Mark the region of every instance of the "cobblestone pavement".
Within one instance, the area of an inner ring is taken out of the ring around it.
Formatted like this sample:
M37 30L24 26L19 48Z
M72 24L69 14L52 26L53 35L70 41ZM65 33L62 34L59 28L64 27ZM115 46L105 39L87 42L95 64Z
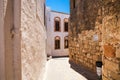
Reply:
M83 76L83 74L82 75L78 72L72 69L69 63L69 59L65 57L66 58L55 58L48 60L47 64L46 65L46 69L45 76L44 80L90 80L87 76L87 78ZM93 80L98 80L96 79L90 79ZM91 76L89 77L95 77L93 76L89 75ZM83 72L82 73L86 73L84 72Z

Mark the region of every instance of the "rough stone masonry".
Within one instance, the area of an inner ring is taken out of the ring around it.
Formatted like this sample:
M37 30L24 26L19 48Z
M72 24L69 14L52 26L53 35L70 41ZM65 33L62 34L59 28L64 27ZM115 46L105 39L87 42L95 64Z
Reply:
M104 5L103 6L103 18L102 23L103 21L102 26L102 35L103 51L104 51L103 54L103 80L120 80L120 0L103 0Z
M70 54L70 60L71 60L77 64L82 64L87 67L91 70L96 71L95 64L96 61L102 61L103 63L103 71L102 69L103 80L119 80L120 78L120 0L71 0L71 12L69 32L69 41L70 45L69 50Z
M78 64L82 64L92 70L95 71L96 68L95 63L95 62L99 60L100 62L102 59L102 50L101 46L102 36L101 32L102 28L102 24L101 20L102 22L101 14L102 16L101 7L100 1L96 0L79 0L75 1L75 3L72 2L75 0L71 0L71 15L70 20L69 37L69 43L70 43L69 45L70 59L71 60L77 63ZM76 6L73 6L74 5Z

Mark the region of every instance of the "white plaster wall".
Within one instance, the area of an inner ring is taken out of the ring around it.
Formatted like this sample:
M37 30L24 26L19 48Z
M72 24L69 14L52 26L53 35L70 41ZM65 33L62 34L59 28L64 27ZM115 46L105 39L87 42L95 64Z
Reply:
M68 36L68 32L64 32L64 20L65 18L69 18L69 15L67 14L56 12L48 10L45 12L47 12L46 17L47 15L46 23L47 21L47 53L48 55L57 56L67 56L68 54L68 49L64 49L64 37L67 36ZM59 32L54 32L54 18L56 17L60 17L61 21L61 25L60 23L61 27L61 31ZM54 43L54 38L57 36L61 37L60 38L60 49L55 50L55 49L54 46L55 48Z
M22 0L21 5L21 52L22 68L22 80L42 80L43 78L44 73L45 71L46 55L45 51L46 49L46 32L44 24L44 1L46 0Z
M45 71L46 55L45 50L46 50L45 46L46 42L45 43L46 36L46 32L44 24L44 2L45 0L4 0L0 0L0 17L1 15L0 22L0 80L42 80ZM22 75L21 77L21 73L22 71Z
M0 80L5 80L5 67L4 56L5 58L4 51L4 29L3 22L4 24L3 17L4 13L3 15L4 11L3 13L4 9L3 11L4 7L3 9L3 0L0 0L0 17L1 15L0 22Z
M9 1L11 0L0 0L0 17L1 15L0 22L0 80L21 80L21 68L20 55L18 55L18 53L20 54L20 38L19 40L17 33L18 35L18 27L20 27L20 14L19 16L20 12L19 13L20 9L20 4L21 0ZM13 22L14 24L14 30L13 27ZM14 11L14 15L13 13ZM13 18L14 16L14 20ZM19 49L18 47L19 45ZM20 34L20 31L19 32Z
M46 7L46 16L45 14L46 18L46 25L47 37L47 55L51 55L51 45L52 45L50 41L50 37L49 37L51 34L50 30L51 31L50 29L52 28L48 28L51 26L50 17L50 8Z

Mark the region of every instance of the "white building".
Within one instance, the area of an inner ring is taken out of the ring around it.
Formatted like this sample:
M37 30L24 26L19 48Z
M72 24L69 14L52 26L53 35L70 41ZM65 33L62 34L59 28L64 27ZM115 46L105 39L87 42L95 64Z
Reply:
M60 12L53 11L51 10L47 7L46 12L46 19L47 33L47 55L54 56L68 56L68 45L69 47L68 42L68 24L69 14L64 13Z

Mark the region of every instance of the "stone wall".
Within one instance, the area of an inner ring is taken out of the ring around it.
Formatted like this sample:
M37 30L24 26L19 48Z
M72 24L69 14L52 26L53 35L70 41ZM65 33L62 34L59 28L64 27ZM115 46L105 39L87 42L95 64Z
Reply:
M89 69L95 70L95 62L100 60L101 61L102 59L103 65L102 70L103 80L119 80L120 78L120 0L101 0L103 1L97 0L77 0L76 3L75 7L73 7L73 0L71 0L71 16L70 21L71 21L69 30L69 34L70 50L69 48L70 54L70 60L74 61L77 64L82 64L85 66L89 67Z
M97 0L77 0L75 3L75 8L73 8L73 0L71 0L71 15L70 20L69 37L69 44L70 60L71 60L77 63L78 64L82 64L90 69L94 71L96 70L96 66L95 65L96 61L101 61L102 56L100 55L102 55L101 40L102 37L100 36L102 35L101 32L102 27L101 24L102 26L101 18L102 20L101 15L101 5L99 1Z
M46 49L45 43L46 33L44 25L44 0L0 0L0 17L1 15L0 22L0 80L42 80L43 76L46 59L45 49Z
M46 47L45 44L46 40L46 36L45 32L46 33L44 25L44 0L22 0L21 5L21 40L22 38L21 43L21 52L22 68L22 80L42 80L45 64L46 55L45 52Z
M104 12L103 15L104 15L103 22L103 27L102 31L103 35L102 34L103 40L103 45L104 51L103 55L104 53L103 60L103 80L120 80L120 0L108 0L110 1L102 0L104 1L103 12Z
M72 40L71 42L70 40L70 45L69 50L70 54L69 52L70 56L70 60L74 61L76 64L81 64L86 67L87 67L92 70L95 71L96 69L96 64L95 66L96 61L101 61L102 59L101 60L102 56L101 57L102 53L101 40L101 35L99 30L95 29L95 30L86 31L82 31L81 35L80 33L78 37L79 38L75 38L69 37L69 39L71 38ZM98 37L98 41L97 39Z

